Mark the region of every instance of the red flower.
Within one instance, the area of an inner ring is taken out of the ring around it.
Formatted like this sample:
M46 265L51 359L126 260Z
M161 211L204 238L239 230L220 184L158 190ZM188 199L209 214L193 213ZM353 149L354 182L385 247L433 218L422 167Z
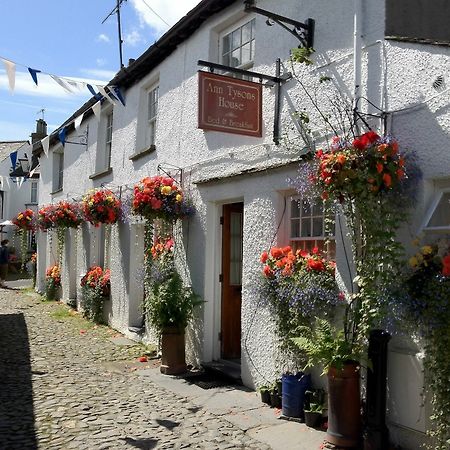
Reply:
M265 264L269 256L267 252L268 251L264 251L261 255L260 259L261 263Z
M390 174L386 173L384 173L383 176L383 181L386 186L386 187L390 188L392 183L392 179Z
M263 273L265 277L269 278L273 277L274 273L272 269L268 266L266 264L263 269Z

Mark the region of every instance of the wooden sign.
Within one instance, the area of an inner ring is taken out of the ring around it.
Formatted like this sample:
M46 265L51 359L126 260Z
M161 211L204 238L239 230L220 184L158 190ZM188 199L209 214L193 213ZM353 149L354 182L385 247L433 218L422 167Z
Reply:
M199 95L198 128L257 137L262 137L262 88L261 84L207 72L199 71Z

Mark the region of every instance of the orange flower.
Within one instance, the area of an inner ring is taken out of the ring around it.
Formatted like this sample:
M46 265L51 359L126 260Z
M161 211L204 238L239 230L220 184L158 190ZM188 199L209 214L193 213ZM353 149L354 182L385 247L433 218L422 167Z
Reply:
M376 165L377 172L380 174L384 171L383 170L384 167L382 163L378 162Z
M400 180L404 178L405 174L404 170L400 169L397 169L396 173L398 180Z
M269 256L267 252L268 251L264 251L261 255L260 259L261 263L265 264Z
M391 175L387 173L386 173L384 174L383 175L383 181L387 188L391 187L392 181Z
M344 164L346 160L346 156L343 154L338 154L336 158L336 160L338 163L343 165Z
M268 265L264 266L263 271L264 276L268 278L272 277L274 274L273 270L268 266L266 266Z

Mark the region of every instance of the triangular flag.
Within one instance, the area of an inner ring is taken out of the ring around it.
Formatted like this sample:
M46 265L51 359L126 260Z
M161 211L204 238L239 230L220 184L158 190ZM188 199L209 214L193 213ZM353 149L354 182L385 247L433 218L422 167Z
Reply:
M39 73L42 71L36 69L28 68L28 70L32 78L36 85L37 87L38 85L37 73Z
M75 129L78 129L80 126L84 116L84 112L74 120L74 123Z
M102 97L101 94L95 92L94 88L89 84L87 82L86 86L91 93L94 97L95 99L100 100L101 100Z
M42 146L45 156L48 156L49 148L49 140L50 136L45 136L41 141Z
M6 177L6 183L9 190L10 188L10 182L9 177Z
M109 101L114 105L116 104L112 98L108 95L104 87L99 85L96 85L96 86L103 97Z
M92 110L98 120L100 120L101 110L101 102L99 101L92 106Z
M126 106L124 97L123 97L121 92L119 88L116 86L111 86L114 92L114 94L119 100L122 104L124 106Z
M12 166L12 170L15 170L16 167L17 157L18 152L17 151L10 153L10 157Z
M10 91L13 92L15 87L15 79L16 67L15 63L12 62L4 59L2 59L3 62L7 73Z
M78 90L82 89L81 88L80 84L83 84L83 88L84 87L84 83L80 83L76 81L67 79L65 81L71 86L77 89Z
M30 177L28 178L32 178L35 172L39 166L38 164L37 166L33 168L30 172L28 176Z
M51 75L50 73L50 77L57 83L66 91L70 93L73 93L73 91L67 84L64 80L55 75Z
M67 131L65 127L63 127L59 130L58 135L58 137L63 146L65 145L66 137L66 131Z
M24 183L25 177L18 177L17 179L16 177L18 189L20 189L21 188L23 183Z

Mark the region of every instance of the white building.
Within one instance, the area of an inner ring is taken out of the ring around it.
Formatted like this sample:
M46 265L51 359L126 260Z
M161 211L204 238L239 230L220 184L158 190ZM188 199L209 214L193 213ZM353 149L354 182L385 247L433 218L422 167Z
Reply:
M272 324L267 310L262 307L254 288L260 275L259 255L273 244L283 245L306 239L290 233L292 189L286 179L296 175L297 162L306 144L301 137L301 126L293 113L312 107L298 80L306 86L317 85L317 97L328 108L326 97L330 84L316 82L320 76L332 77L332 85L345 98L359 97L358 108L364 113L384 112L382 120L372 119L371 124L394 134L402 146L415 152L424 175L417 187L419 202L405 236L405 242L427 227L443 223L428 223L440 199L448 199L450 189L449 110L450 93L444 87L450 60L450 49L437 41L449 42L449 32L433 25L449 7L441 1L434 6L420 0L403 12L404 2L384 1L289 1L258 0L257 7L300 22L312 17L315 21L313 66L289 63L290 51L299 45L299 39L274 22L268 28L265 15L244 11L246 2L229 0L204 0L135 61L120 71L109 85L119 87L127 103L103 101L99 118L93 113L97 100L91 99L60 127L67 127L67 141L64 147L53 133L47 157L38 143L33 151L40 156L42 181L38 198L41 205L64 199L78 199L91 188L105 186L126 197L139 179L160 173L182 174L183 186L195 203L196 213L181 229L187 264L185 276L206 302L195 327L188 336L190 362L198 364L220 359L239 360L243 384L255 387L266 379L275 379L283 368L277 366ZM67 232L63 268L63 299L77 300L80 278L90 265L110 262L112 294L108 312L109 324L128 336L139 340L142 321L141 303L144 291L139 273L143 263L143 224L132 217L130 221L112 226L110 239L105 239L105 231L85 224L80 230ZM273 131L276 106L276 87L263 86L261 138L198 128L198 80L199 60L236 66L275 77L277 58L281 58L281 74L294 71L297 76L281 84L280 143L275 145ZM422 371L416 347L393 340L390 345L389 400L389 424L393 441L416 449L426 429L429 411L421 405ZM50 252L49 235L39 234L38 288L43 290L45 268L55 261L54 242ZM343 263L343 242L336 238L336 252L339 276L347 285L351 277ZM225 256L233 247L244 250L231 255L233 279L221 281ZM224 216L234 224L230 248L222 248L224 234L231 233L220 224ZM228 316L222 315L222 304L234 302ZM422 5L423 26L417 20L416 3ZM323 233L321 229L305 240L320 241ZM74 120L84 114L80 127L74 130ZM313 133L320 146L320 128ZM448 213L441 221L449 228ZM317 115L312 114L312 123L318 123Z

